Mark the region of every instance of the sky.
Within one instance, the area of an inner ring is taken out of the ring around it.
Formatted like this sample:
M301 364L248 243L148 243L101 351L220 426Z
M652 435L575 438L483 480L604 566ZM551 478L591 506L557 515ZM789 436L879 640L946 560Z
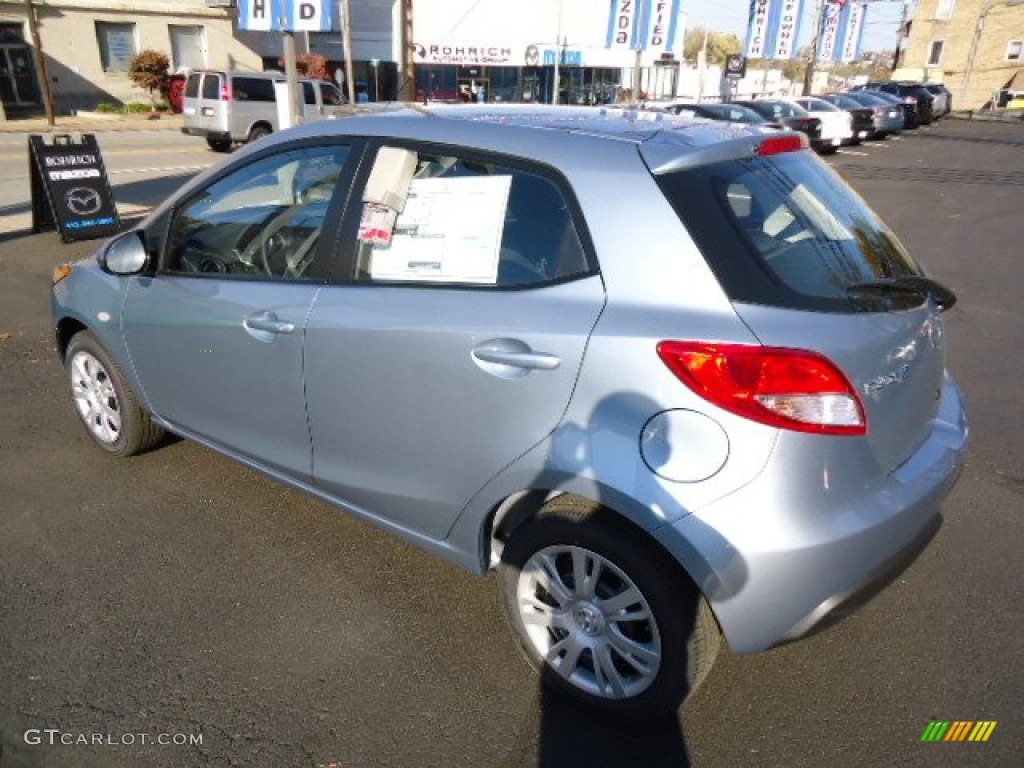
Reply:
M688 16L687 29L701 28L705 26L712 31L734 33L744 43L748 20L749 0L682 0L681 8ZM898 29L903 7L903 0L871 0L867 12L863 51L893 51L896 47ZM813 22L817 7L817 0L804 0L804 4L798 46L807 46L813 35Z

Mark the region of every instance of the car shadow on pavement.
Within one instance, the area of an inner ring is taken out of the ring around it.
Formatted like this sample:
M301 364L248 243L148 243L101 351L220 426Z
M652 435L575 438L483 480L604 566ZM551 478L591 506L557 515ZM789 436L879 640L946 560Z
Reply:
M539 695L541 721L537 730L536 765L540 768L564 768L570 766L600 766L604 768L631 768L638 765L647 768L689 768L690 763L679 717L638 725L622 726L592 717L560 696L541 685Z

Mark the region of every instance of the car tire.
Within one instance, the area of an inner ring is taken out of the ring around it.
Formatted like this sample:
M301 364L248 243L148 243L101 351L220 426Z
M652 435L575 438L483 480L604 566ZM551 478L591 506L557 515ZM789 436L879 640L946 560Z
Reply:
M272 130L270 128L264 125L257 125L250 129L247 140L250 144L272 134Z
M672 716L709 673L720 644L720 631L709 606L682 568L652 541L612 512L586 500L563 495L548 503L538 518L516 530L504 548L498 570L502 605L528 661L540 672L543 682L551 689L597 715L617 720L641 721ZM593 582L577 590L575 572L594 577Z
M91 333L82 330L72 338L66 350L65 363L72 395L80 420L93 441L109 454L119 457L135 455L151 448L164 438L164 430L153 422L148 414L140 408L138 401L118 367Z
M230 139L217 139L208 137L206 141L209 147L216 152L227 152L231 149L232 143Z

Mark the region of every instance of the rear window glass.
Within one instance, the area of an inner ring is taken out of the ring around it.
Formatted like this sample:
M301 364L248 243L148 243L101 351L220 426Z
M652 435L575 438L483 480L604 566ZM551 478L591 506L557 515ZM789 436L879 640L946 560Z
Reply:
M269 79L263 79L243 77L235 77L232 82L232 97L237 100L246 101L274 102L276 100L273 81Z
M219 75L213 74L205 74L202 85L202 97L206 99L218 99L220 96L220 79Z
M849 290L855 284L922 274L918 266L878 216L827 166L806 152L789 152L768 157L726 161L657 177L661 188L693 236L722 285L733 300L793 308L846 312L892 310L922 303L915 294L866 297L863 292Z
M188 76L184 95L188 98L193 98L198 96L199 92L199 86L202 75L198 73L193 73Z

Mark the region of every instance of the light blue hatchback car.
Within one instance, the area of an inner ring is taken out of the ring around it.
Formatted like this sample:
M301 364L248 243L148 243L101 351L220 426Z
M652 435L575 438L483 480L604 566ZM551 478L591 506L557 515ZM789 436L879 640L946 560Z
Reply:
M922 270L874 213L791 131L767 134L737 125L614 109L478 106L397 110L308 124L249 146L197 178L132 230L106 243L96 257L56 270L52 303L58 346L77 411L93 441L112 455L127 456L156 447L166 431L195 440L481 574L496 568L507 616L527 656L553 688L603 715L637 720L672 712L709 672L723 635L733 652L746 655L804 635L842 614L908 565L940 526L940 507L963 467L967 428L961 397L946 370L942 313L956 297Z

